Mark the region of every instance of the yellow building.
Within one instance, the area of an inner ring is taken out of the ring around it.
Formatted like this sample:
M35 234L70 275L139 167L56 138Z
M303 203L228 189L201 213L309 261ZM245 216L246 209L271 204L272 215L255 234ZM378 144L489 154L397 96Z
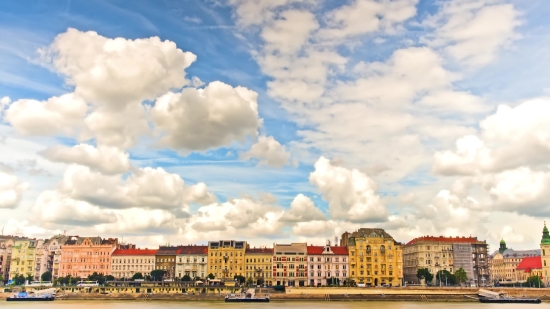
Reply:
M272 285L272 270L273 248L247 248L245 252L245 276L248 282L248 278L252 278L254 283L258 285L265 284Z
M43 240L29 239L17 239L14 243L12 250L9 275L9 279L14 279L16 275L32 276L36 280L40 279L35 277L37 248L43 244Z
M550 236L549 231L545 224L544 223L543 234L541 241L541 251L542 273L543 281L547 287L550 285L550 279L549 281L548 277L550 274Z
M208 267L207 274L213 274L216 279L227 280L233 280L235 276L244 276L245 270L245 251L247 247L246 241L224 240L219 240L221 241L209 242L208 249Z
M538 250L515 250L507 248L505 241L501 240L499 249L492 254L491 269L491 273L494 281L498 281L501 285L507 283L514 283L518 281L518 276L516 273L518 265L520 264L523 258L536 256L540 256L541 252Z
M342 237L346 239L349 253L350 267L350 279L360 286L378 286L382 285L401 286L403 279L402 250L402 244L394 240L393 237L382 229L374 228L362 228L357 231L350 234L346 232Z

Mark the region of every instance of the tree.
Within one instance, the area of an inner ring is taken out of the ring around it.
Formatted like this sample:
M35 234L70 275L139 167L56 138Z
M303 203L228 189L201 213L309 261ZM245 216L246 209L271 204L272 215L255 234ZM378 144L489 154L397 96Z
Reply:
M29 273L25 279L26 281L30 282L34 281L34 277L30 274Z
M114 281L115 279L115 277L111 275L107 275L106 277L105 275L105 281Z
M144 279L144 277L142 273L141 272L137 272L139 273L135 273L132 277L132 280L136 281L134 280L138 279Z
M442 284L455 285L456 283L456 278L453 274L446 270L440 270L436 275L436 280L439 280Z
M250 277L246 279L246 284L247 286L251 286L254 285L254 279L251 277Z
M15 276L13 282L14 280L15 285L21 285L25 283L25 276L21 274L22 275L17 275Z
M0 282L3 282L4 280L4 278L2 274L0 274Z
M431 274L427 268L417 269L417 278L420 280L424 279L426 284L432 282L433 278L433 274Z
M544 287L544 284L539 276L532 276L527 279L526 286L533 287Z
M234 275L234 279L238 279L236 280L241 284L243 284L246 280L246 278L245 277L240 275L236 275L235 277Z
M41 276L41 280L44 281L51 281L52 279L52 273L49 271L44 272Z
M211 273L209 273L207 277L207 278L211 280L215 279L215 276Z
M154 270L152 271L151 272L151 277L152 277L154 281L162 281L164 276L166 272L165 270Z
M94 272L94 273L88 276L87 280L93 281L97 281L100 284L104 284L105 282L105 276L103 274L99 274L96 272Z
M459 269L455 271L455 273L456 281L460 284L464 283L469 280L468 279L467 275L464 269L463 268L459 268Z
M191 277L190 276L186 274L187 275L184 275L181 279L181 281L188 282L192 281L191 280Z
M265 282L263 277L260 277L258 280L258 284L261 285L265 284L263 283Z

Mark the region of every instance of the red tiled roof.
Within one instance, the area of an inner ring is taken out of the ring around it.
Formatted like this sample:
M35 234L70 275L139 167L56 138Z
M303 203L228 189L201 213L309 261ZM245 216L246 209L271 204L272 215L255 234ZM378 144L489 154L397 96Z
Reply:
M542 261L540 256L535 256L533 257L524 257L516 268L516 270L524 270L529 273L531 272L531 269L542 269Z
M269 254L273 255L274 251L274 249L272 248L246 248L245 254Z
M321 255L323 252L325 247L323 246L307 246L307 251L308 255ZM348 251L347 247L337 246L331 246L330 248L335 255L348 255Z
M455 237L433 236L423 236L414 239L408 242L406 245L411 245L421 241L432 242L457 243L474 243L478 242L478 241L477 237Z
M156 249L117 249L112 253L113 257L115 255L154 255L158 252L157 251Z
M208 246L204 245L195 246L197 245L189 245L187 246L178 246L177 254L198 254L196 255L203 254L208 254Z

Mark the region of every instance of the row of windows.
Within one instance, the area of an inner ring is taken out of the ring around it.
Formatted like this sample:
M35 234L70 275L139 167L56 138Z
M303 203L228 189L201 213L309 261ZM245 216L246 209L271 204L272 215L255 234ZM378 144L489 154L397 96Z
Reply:
M315 269L315 267L316 266L317 269L322 269L322 267L323 266L324 269L331 269L331 265L314 265L310 265L310 269ZM340 266L342 266L342 269L346 269L347 265L346 264L342 264L342 265L337 264L332 266L334 266L334 269L339 269Z
M117 264L136 263L147 263L152 264L154 261L155 260L151 258L147 259L130 259L114 258L113 260L113 264Z
M262 257L261 262L259 258L258 259L254 258L255 259L249 258L251 259L246 259L246 263L254 263L258 262L259 263L272 262L271 258L263 258Z
M324 277L322 272L321 271L315 272L311 271L313 272L310 272L310 277L315 277L315 274L317 274L317 277ZM345 272L341 272L336 271L334 274L335 277L340 277L340 274L342 275L341 277L347 277L347 273ZM326 277L328 278L332 277L331 273L330 271L326 273Z

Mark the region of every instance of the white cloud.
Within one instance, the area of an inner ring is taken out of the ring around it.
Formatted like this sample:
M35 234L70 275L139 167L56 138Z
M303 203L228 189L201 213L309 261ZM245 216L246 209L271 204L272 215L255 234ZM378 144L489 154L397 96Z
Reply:
M13 208L17 206L21 200L23 193L29 188L29 184L20 182L18 177L9 172L0 170L0 208Z
M512 4L508 4L493 0L454 0L452 1L442 2L439 12L424 22L425 25L434 29L435 33L427 36L426 41L435 46L441 46L446 53L459 62L475 67L484 65L495 59L500 49L506 46L519 36L515 33L515 28L520 25L519 18L519 13Z
M184 21L185 21L193 23L200 24L202 23L202 19L198 18L200 17L192 16L185 16L183 17Z
M356 169L349 170L343 167L332 166L328 159L321 157L315 164L315 171L310 174L310 182L317 187L322 194L323 198L328 202L331 219L341 219L353 222L379 222L386 221L388 217L388 213L384 204L377 193L377 184L365 174Z
M257 159L260 164L275 167L281 167L288 164L290 157L290 153L286 151L285 147L283 146L271 136L260 136L257 142L251 146L250 150L246 152L241 154L241 158L246 159L244 160Z
M7 96L3 96L5 97L0 98L0 113L11 103L11 99Z
M169 92L157 100L151 113L158 130L163 133L160 141L161 145L184 151L200 151L223 146L228 146L235 140L243 141L247 136L256 136L261 122L258 116L257 93L241 86L234 88L221 82L212 82L203 89L185 88L179 93Z
M285 210L280 220L283 222L305 222L317 220L325 220L326 216L322 212L320 209L316 208L313 202L309 197L299 194L293 200L288 210Z
M229 3L235 7L235 16L237 21L240 26L251 26L261 24L274 18L274 10L278 8L289 4L303 2L303 3L314 2L310 0L272 0L268 1L258 0L230 0Z
M125 153L118 148L100 145L97 148L88 144L80 144L72 147L60 146L53 146L39 153L50 160L55 162L72 163L83 165L107 174L116 174L123 173L129 170L131 167L129 160L129 154Z
M6 111L5 115L5 119L15 128L18 133L26 135L38 135L40 136L61 134L71 136L78 136L79 132L83 125L83 120L87 111L87 105L83 100L74 94L70 93L57 97L53 97L43 102L29 99L23 99L13 102Z
M268 27L263 28L261 36L265 43L265 52L271 53L292 54L298 52L307 41L313 31L319 28L319 25L313 13L307 11L293 10L288 10L281 13L278 19L274 20Z

